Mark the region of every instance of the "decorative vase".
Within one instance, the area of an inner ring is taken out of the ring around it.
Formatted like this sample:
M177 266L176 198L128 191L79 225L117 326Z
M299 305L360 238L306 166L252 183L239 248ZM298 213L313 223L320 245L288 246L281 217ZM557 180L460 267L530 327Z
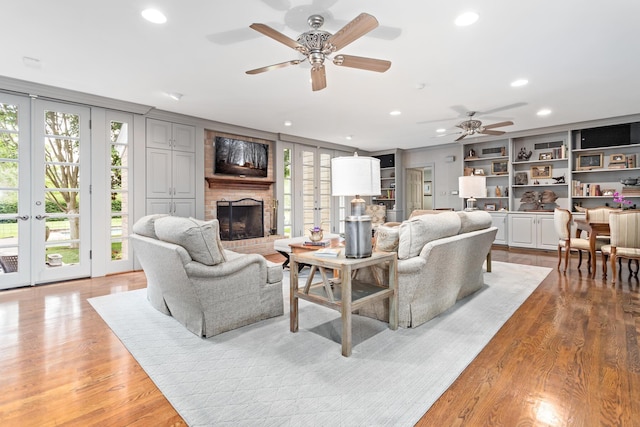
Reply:
M319 241L323 239L323 231L321 230L317 231L311 230L310 231L309 239L314 242L315 242Z

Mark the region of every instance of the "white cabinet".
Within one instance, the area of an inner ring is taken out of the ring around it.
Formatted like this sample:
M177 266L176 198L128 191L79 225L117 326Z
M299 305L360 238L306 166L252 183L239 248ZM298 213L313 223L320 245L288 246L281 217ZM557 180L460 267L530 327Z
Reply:
M555 231L553 213L511 213L508 215L509 229L508 236L509 246L553 250L557 249L558 237Z
M174 123L153 119L147 119L147 148L174 149L172 150L194 152L195 150L195 127L193 126Z
M148 118L147 124L146 179L147 214L158 213L165 213L178 216L195 216L195 128L191 126L172 123Z
M492 226L497 227L497 233L495 239L493 243L501 245L508 245L508 240L507 238L508 234L507 213L492 213Z

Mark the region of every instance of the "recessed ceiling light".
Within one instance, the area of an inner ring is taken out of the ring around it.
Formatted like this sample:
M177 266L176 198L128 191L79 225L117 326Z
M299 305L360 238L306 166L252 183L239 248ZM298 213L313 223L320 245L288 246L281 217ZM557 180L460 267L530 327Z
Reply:
M395 116L401 115L401 111L397 110L394 110L389 113L390 115Z
M435 131L438 133L442 133L446 132L446 129L444 128L440 128Z
M519 87L524 86L528 84L528 80L526 79L520 79L513 81L511 84L512 87Z
M549 109L542 109L537 112L538 117L539 116L545 116L551 114L551 110Z
M167 19L165 15L163 13L156 9L146 9L141 12L141 14L145 20L153 23L160 24L166 23Z
M349 135L347 136L346 137L347 140L352 140L353 138L353 136L351 135Z
M168 93L168 96L172 99L176 101L180 101L184 94L176 92L171 92L173 93Z
M292 126L292 122L288 120L284 121L284 126L288 126L286 127Z
M465 12L457 17L455 20L455 25L460 26L466 26L470 25L474 23L479 19L479 15L477 13L473 12Z

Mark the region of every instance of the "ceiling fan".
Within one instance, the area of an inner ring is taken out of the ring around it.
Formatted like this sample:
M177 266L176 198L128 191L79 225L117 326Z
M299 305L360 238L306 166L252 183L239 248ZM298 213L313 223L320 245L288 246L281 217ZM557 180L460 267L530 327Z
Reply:
M246 74L257 74L291 65L298 65L306 58L311 65L311 74L312 90L317 91L326 88L326 73L324 61L336 52L377 27L379 22L374 17L363 12L347 24L335 34L320 29L324 22L324 18L320 15L311 15L307 21L312 29L302 34L295 40L264 24L254 23L249 27L263 34L300 52L305 58L292 60L247 71ZM379 72L386 72L391 65L391 61L340 54L333 57L334 65Z
M483 126L481 121L473 118L476 113L475 111L469 111L466 115L470 118L458 124L455 127L461 128L463 132L457 132L454 134L462 134L454 141L459 141L466 137L474 134L497 135L501 135L505 133L505 131L497 130L491 130L494 128L511 125L515 124L511 121L507 121L486 125Z

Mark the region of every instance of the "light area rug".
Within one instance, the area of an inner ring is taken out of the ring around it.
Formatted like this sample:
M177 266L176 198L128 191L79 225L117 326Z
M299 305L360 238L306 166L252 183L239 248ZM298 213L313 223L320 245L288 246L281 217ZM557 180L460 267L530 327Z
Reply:
M350 358L342 357L340 344L341 324L339 312L300 300L299 333L289 332L288 273L284 279L285 315L205 339L195 336L172 318L153 309L147 301L145 289L93 298L89 301L187 423L196 426L413 426L454 381L552 269L493 261L493 272L484 274L485 286L436 318L414 329L389 330L386 323L359 316L353 318L353 352Z

